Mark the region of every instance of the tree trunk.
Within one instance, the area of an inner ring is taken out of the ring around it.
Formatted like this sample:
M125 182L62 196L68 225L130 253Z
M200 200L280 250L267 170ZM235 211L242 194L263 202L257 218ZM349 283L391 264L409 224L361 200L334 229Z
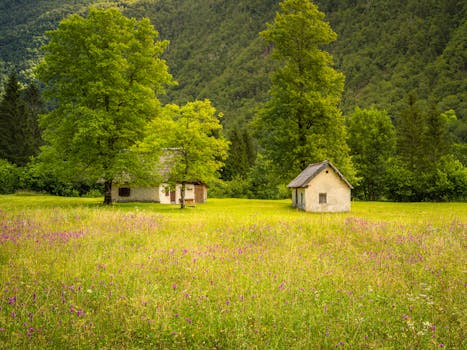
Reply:
M104 184L104 190L105 188L104 196L104 200L103 204L106 205L111 205L112 203L112 195L111 190L112 184L112 180L106 180Z
M181 193L181 209L184 209L185 207L185 197L186 183L184 182L182 182Z

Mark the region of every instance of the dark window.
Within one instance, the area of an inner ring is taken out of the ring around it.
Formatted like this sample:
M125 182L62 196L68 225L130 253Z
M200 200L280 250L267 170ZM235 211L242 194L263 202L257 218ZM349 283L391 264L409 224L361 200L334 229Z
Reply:
M319 204L326 204L327 202L327 194L325 193L319 193Z
M130 188L126 187L122 188L119 188L119 193L118 193L120 197L129 197L130 195Z

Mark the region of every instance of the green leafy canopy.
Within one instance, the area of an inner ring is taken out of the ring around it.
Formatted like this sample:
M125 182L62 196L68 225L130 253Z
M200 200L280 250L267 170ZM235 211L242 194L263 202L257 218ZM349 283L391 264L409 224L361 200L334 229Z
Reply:
M57 30L48 32L51 41L44 47L45 56L37 70L38 76L46 87L45 96L53 106L53 110L41 118L40 122L44 130L44 139L46 143L42 157L56 168L96 180L100 178L108 182L123 172L130 172L139 168L131 149L144 135L144 130L148 122L160 113L160 104L156 96L164 92L165 86L173 83L166 64L160 57L169 43L165 41L158 41L158 33L147 19L138 20L125 17L116 8L102 9L90 8L87 18L75 14L61 22Z
M344 76L332 67L332 57L320 47L336 39L336 35L324 19L324 14L309 0L285 0L280 5L281 11L260 35L273 46L272 56L278 64L272 74L272 86L269 93L271 97L264 105L254 122L260 142L267 157L271 159L280 177L289 180L311 163L330 159L348 175L352 173L348 151L343 117L338 107L339 100L343 90Z

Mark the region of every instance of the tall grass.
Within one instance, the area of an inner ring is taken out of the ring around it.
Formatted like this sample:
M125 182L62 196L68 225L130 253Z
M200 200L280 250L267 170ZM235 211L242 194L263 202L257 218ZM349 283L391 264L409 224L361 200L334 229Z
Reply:
M273 349L293 348L316 349L339 348L377 349L466 349L466 263L467 203L431 204L353 203L352 212L344 214L308 214L291 209L289 201L211 200L206 204L183 210L173 206L134 203L103 207L94 199L73 199L43 196L0 196L0 348L65 348L134 349L138 348Z

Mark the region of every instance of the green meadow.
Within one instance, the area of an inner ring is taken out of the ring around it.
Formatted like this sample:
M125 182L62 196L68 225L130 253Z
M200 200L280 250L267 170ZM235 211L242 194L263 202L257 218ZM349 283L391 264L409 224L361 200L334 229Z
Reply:
M290 206L290 201L272 201L229 199L209 199L208 203L181 210L176 206L136 203L101 206L101 199L69 198L33 195L0 196L0 348L11 349L390 349L466 349L466 271L467 203L386 203L354 202L350 214L314 214L297 211Z

